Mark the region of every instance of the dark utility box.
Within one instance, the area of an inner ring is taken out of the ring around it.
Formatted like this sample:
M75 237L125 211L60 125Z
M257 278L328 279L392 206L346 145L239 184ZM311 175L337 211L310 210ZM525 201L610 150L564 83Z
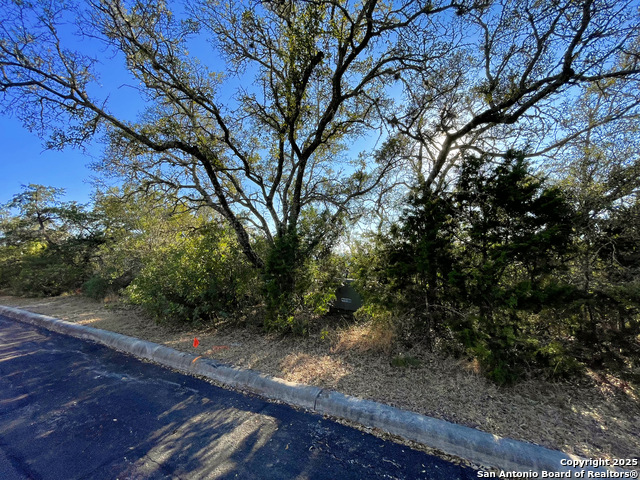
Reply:
M347 279L343 281L343 285L336 290L336 299L332 306L332 307L336 309L350 311L352 312L358 310L363 304L361 296L358 293L351 285L354 281L351 279Z

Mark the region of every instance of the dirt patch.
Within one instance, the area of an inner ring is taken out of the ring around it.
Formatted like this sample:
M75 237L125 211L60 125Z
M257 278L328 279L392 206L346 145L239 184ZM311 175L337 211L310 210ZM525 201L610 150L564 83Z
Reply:
M370 335L383 335L361 326L346 330L328 326L321 334L302 339L281 338L246 329L178 329L156 324L135 308L124 307L117 302L97 302L83 297L71 296L46 299L29 299L0 296L0 304L17 307L71 321L160 343L182 351L200 354L242 367L254 369L277 377L332 389L479 429L498 435L526 441L578 455L593 458L638 458L640 449L640 391L638 387L611 376L605 377L592 372L592 380L577 382L526 381L510 388L498 388L478 374L476 365L417 349L404 353L420 360L419 367L405 368L392 367L389 356L370 348ZM196 335L201 344L194 350L193 340Z

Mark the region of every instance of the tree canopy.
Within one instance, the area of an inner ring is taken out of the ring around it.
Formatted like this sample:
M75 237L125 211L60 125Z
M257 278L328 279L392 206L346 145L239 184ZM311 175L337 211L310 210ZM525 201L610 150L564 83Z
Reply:
M273 243L274 238L296 231L306 211L321 212L312 234L303 245L313 248L347 216L355 213L355 202L378 189L389 192L390 173L409 157L418 181L429 187L460 159L460 152L468 148L494 152L506 143L531 142L552 133L560 136L533 146L547 152L575 132L561 132L555 126L581 86L593 85L602 90L615 89L624 99L627 112L638 106L638 6L633 2L599 0L547 2L529 1L348 1L222 2L193 0L181 3L138 1L44 2L2 1L0 61L4 109L20 116L26 125L48 136L50 148L82 144L100 131L107 133L109 144L102 167L135 180L143 188L157 188L172 192L192 205L206 205L223 216L235 232L248 259L260 268L266 260L250 245L253 232ZM146 106L135 122L120 117L111 110L108 97L98 89L100 64L121 59L135 81ZM385 147L357 154L352 147L355 141L377 133L386 141ZM189 54L192 46L199 50L207 40L210 52L197 58Z
M31 184L23 187L22 192L14 195L11 201L4 205L0 205L0 288L10 287L15 292L37 295L56 295L75 288L79 288L90 275L93 261L100 246L105 243L103 217L74 202L64 202L60 200L65 190L41 185ZM11 213L15 211L19 212L17 216Z

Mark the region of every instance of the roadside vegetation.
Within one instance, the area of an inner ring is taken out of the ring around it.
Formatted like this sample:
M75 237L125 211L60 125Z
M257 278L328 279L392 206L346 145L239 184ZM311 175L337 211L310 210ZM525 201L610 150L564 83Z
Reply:
M612 373L633 384L639 385L640 331L640 217L637 204L604 207L599 218L586 222L565 184L534 174L521 154L513 153L489 167L479 158L469 159L451 190L438 196L410 196L402 218L386 232L345 243L339 252L326 250L308 258L296 271L296 286L287 298L275 297L270 283L280 281L278 269L287 267L274 256L271 273L260 272L247 262L230 231L218 218L176 206L174 201L158 195L143 196L116 189L96 195L92 208L58 200L62 191L37 185L26 186L5 208L0 227L0 287L5 294L45 297L73 293L99 300L112 297L142 308L152 320L175 327L206 328L226 325L286 335L329 337L342 327L360 331L359 347L375 353L399 369L419 366L421 361L409 354L415 347L478 363L478 369L497 384L512 384L535 376L549 379L580 378L590 371ZM365 304L354 315L330 310L336 289L346 277L353 277Z
M525 0L226 2L108 1L82 3L4 2L0 11L0 100L3 114L12 114L44 139L47 148L84 147L97 138L104 142L103 156L92 165L101 179L89 206L61 200L63 191L50 186L26 185L2 209L0 220L0 290L13 295L50 297L74 291L98 300L115 295L144 309L157 322L190 328L232 324L298 339L330 335L336 322L363 332L372 350L400 372L421 365L410 353L415 347L474 362L482 374L500 386L534 378L583 378L589 371L614 372L625 382L640 385L640 12L637 1L599 0L542 2ZM110 67L139 92L138 114L131 118L99 79ZM345 278L352 278L365 303L353 316L331 312L336 290Z

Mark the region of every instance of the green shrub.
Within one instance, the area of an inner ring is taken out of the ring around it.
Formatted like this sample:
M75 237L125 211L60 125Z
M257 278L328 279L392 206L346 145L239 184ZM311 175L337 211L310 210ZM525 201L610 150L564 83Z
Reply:
M79 289L87 275L87 268L81 263L75 263L67 256L63 250L51 249L43 245L33 245L32 247L24 249L19 258L4 265L1 269L11 267L11 272L6 275L6 287L8 291L16 295L35 296L55 296Z
M403 368L415 368L420 367L422 363L418 358L411 356L399 355L392 358L391 363L392 367Z
M296 233L291 233L276 238L273 245L269 247L264 270L262 274L263 286L262 291L266 305L266 309L263 326L266 331L298 335L308 333L308 325L311 318L326 314L335 298L335 291L341 283L344 272L343 258L330 252L329 248L309 250L309 245L302 246L304 239Z
M13 196L12 200L4 205L0 205L0 287L14 294L34 296L52 296L76 290L86 281L90 274L92 261L98 248L105 242L102 225L101 217L74 202L61 202L58 197L65 192L61 189L32 184L23 187L23 191Z
M465 157L453 189L436 192L428 190L414 192L400 222L391 228L388 235L378 237L369 250L358 259L357 281L367 304L390 312L400 340L406 342L417 336L431 345L434 339L452 334L480 363L485 373L499 384L514 382L531 368L569 369L569 364L539 352L539 343L548 344L548 338L542 332L537 314L556 305L565 305L576 289L561 281L570 252L574 214L566 198L558 188L546 186L545 179L531 173L523 155L511 152L497 164L491 158Z
M263 281L263 293L266 304L266 309L264 321L264 327L266 331L278 331L284 333L288 331L298 331L302 327L295 324L299 322L295 314L298 306L296 301L297 287L301 269L297 260L300 254L300 238L296 232L277 236L274 240L274 244L269 248L262 277Z
M271 332L276 332L282 334L291 334L297 336L305 336L309 333L308 328L309 320L301 315L291 315L287 316L279 315L274 318L269 319L264 326L266 331Z
M549 378L569 378L584 370L584 366L574 358L560 342L556 341L552 341L547 344L538 348L535 353L537 357L538 362Z
M159 320L169 320L179 322L201 322L230 317L245 305L256 289L255 273L240 256L239 251L231 235L223 229L210 225L203 231L181 239L174 244L160 250L150 258L130 285L124 290L131 302L142 306L146 311Z
M105 298L113 289L110 280L102 277L98 275L94 275L82 285L82 291L84 295L90 298L97 300L101 300Z

